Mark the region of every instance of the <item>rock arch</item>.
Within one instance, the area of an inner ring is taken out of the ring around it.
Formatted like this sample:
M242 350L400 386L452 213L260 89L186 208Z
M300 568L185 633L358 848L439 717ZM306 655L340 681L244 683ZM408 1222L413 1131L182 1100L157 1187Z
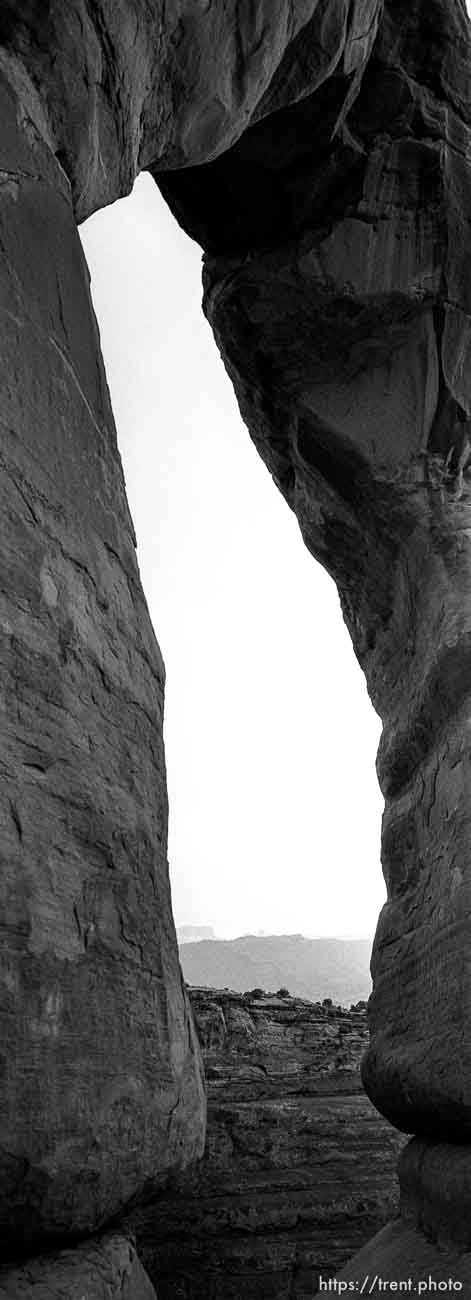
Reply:
M436 1234L452 1230L455 1217L437 1206L437 1168L459 1201L471 1128L471 1053L469 1035L469 777L468 736L470 379L470 28L462 0L267 0L220 5L213 0L175 0L169 5L107 0L5 0L0 18L0 244L2 252L2 484L5 563L1 597L4 740L2 766L4 872L0 1219L5 1247L94 1230L201 1150L205 1113L199 1058L179 971L166 868L166 788L162 738L163 668L140 586L113 421L76 223L129 190L139 169L150 168L176 216L205 247L205 307L252 437L300 524L307 545L334 575L355 649L384 726L377 767L386 800L382 858L389 894L374 944L370 1050L364 1065L365 1086L384 1115L417 1138L403 1160L405 1205Z

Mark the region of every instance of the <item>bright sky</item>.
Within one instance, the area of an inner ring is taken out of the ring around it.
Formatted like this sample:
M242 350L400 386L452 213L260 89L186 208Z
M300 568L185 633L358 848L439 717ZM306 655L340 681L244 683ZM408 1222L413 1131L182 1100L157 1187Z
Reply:
M372 936L385 894L380 865L380 823L382 804L373 767L380 729L352 650L333 583L305 549L296 522L257 455L239 415L233 391L200 308L200 249L179 230L149 176L142 176L131 197L94 216L80 231L92 276L92 287L136 533L142 580L167 670L165 731L170 808L169 854L175 923L211 924L224 938L249 931Z

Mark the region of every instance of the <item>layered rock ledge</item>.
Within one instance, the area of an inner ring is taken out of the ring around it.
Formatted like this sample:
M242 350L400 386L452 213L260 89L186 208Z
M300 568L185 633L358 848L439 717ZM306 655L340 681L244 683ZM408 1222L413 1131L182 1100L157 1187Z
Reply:
M203 1161L149 1208L130 1220L141 1259L158 1290L159 1300L267 1300L311 1300L320 1274L328 1277L397 1210L398 1194L395 1166L403 1139L373 1108L361 1085L360 1061L368 1040L365 1006L350 1009L312 1003L296 998L191 988L190 995L205 1066L208 1094L207 1144Z

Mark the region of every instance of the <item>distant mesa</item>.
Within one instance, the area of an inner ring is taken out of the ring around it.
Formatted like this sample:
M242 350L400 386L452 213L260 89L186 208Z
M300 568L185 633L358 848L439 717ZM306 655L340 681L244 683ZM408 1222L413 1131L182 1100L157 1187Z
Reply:
M179 945L206 940L216 940L215 932L213 926L183 925L177 928L177 937Z
M239 993L277 991L314 1002L331 999L334 1004L348 1007L367 1000L372 989L369 967L371 948L369 939L307 938L302 935L245 935L228 941L205 936L207 927L193 927L194 934L191 938L187 933L192 927L183 927L185 938L179 930L180 959L184 977L189 985L201 988L226 989Z

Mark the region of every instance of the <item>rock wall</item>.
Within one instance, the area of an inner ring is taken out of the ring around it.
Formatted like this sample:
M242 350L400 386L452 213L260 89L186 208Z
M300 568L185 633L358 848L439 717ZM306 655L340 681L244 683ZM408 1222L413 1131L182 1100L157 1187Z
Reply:
M149 1208L130 1220L140 1255L163 1300L261 1300L311 1300L321 1275L329 1277L397 1210L398 1193L395 1166L404 1139L374 1110L361 1085L359 1064L368 1039L365 1010L315 1004L296 998L189 989L204 1060L208 1092L207 1144L203 1162Z
M238 0L222 5L209 0L157 0L151 5L145 0L70 0L66 7L57 0L3 0L0 18L0 45L27 71L29 83L39 87L53 145L71 183L74 209L79 220L129 191L138 172L156 162L162 167L181 168L214 158L240 137L251 122L296 101L323 83L340 64L355 82L374 42L382 0L289 0Z
M166 861L167 799L162 731L164 670L139 581L135 547L86 268L75 223L68 180L52 150L38 96L9 62L0 63L0 192L1 436L0 467L2 575L0 594L1 744L0 1167L0 1251L2 1262L65 1237L95 1231L145 1188L161 1186L170 1170L201 1153L204 1137L204 1097L199 1053L179 967Z
M451 1230L447 1188L453 1188L453 1205L463 1196L469 1225L471 1106L471 1042L469 1031L470 857L469 701L471 461L470 270L471 28L462 0L385 0L369 61L353 79L340 59L331 78L276 116L254 123L230 150L202 168L154 174L177 218L205 247L205 309L254 442L299 522L307 546L336 579L345 619L374 704L384 723L376 768L386 801L382 837L382 861L388 892L373 948L369 1047L362 1071L369 1097L394 1124L426 1142L427 1160L409 1159L416 1198L403 1196L404 1216L439 1240ZM427 1173L429 1162L443 1170L431 1193ZM470 1227L459 1245L471 1249ZM373 14L364 6L365 33Z
M471 1043L464 1031L471 987L463 974L470 937L468 659L471 624L470 571L471 287L468 251L471 241L471 191L468 156L471 140L471 27L461 0L386 0L366 70L360 40L356 72L340 57L333 76L289 108L251 126L235 146L207 166L156 176L176 215L205 248L205 309L257 448L297 518L306 544L336 578L345 618L375 706L384 723L377 771L386 800L381 857L389 895L377 932L372 966L371 1043L364 1071L366 1088L383 1113L406 1131L458 1142L471 1136ZM365 33L374 27L376 7L365 3L360 26Z

